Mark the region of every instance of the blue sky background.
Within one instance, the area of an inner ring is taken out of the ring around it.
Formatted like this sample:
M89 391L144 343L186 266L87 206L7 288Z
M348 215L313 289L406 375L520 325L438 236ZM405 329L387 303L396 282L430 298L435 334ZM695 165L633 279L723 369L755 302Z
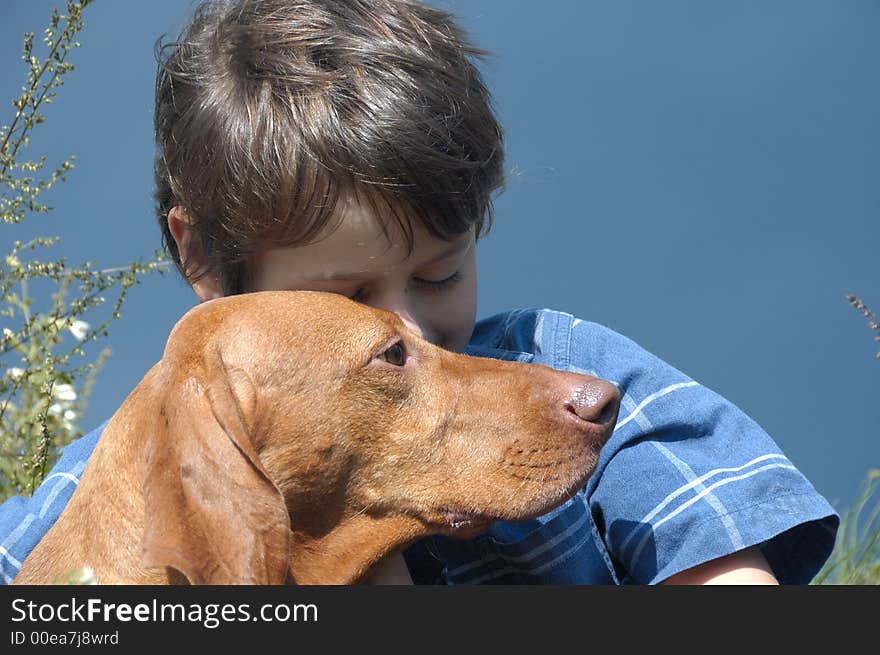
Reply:
M728 398L757 420L838 510L850 505L870 467L880 467L880 363L868 324L844 299L851 292L880 312L880 120L880 1L866 0L663 1L603 0L528 2L517 0L438 0L435 4L455 11L478 45L496 53L484 69L506 131L508 187L498 199L496 225L479 247L479 317L518 306L552 307L610 326ZM46 154L51 164L75 153L77 168L48 198L55 210L18 227L0 226L0 251L8 253L13 239L38 234L64 237L55 253L106 268L149 256L160 243L151 202L153 45L160 33L174 35L191 9L188 0L98 0L88 8L73 71L32 140L31 155ZM149 277L134 289L108 339L114 353L100 375L83 428L89 429L111 414L161 354L169 329L196 300L185 283L170 275ZM12 99L23 82L25 69L19 59L23 31L42 32L54 3L46 0L4 1L0 26L0 98ZM0 123L10 123L13 109L4 101Z

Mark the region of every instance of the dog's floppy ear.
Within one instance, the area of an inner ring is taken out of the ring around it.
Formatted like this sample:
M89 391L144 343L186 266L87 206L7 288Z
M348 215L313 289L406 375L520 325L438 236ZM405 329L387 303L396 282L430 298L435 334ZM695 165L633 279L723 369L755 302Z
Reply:
M143 542L143 562L145 566L170 566L185 575L192 584L284 584L288 575L290 522L282 495L259 461L248 431L246 414L254 394L252 384L241 371L228 371L217 351L207 355L205 380L190 379L164 397L155 433L150 435L146 453L146 472L144 481L145 527Z

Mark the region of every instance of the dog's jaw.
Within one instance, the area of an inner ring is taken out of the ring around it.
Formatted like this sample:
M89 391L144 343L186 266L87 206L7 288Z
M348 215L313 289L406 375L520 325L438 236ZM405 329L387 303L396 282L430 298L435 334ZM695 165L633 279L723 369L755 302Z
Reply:
M362 583L370 574L375 566L391 553L401 550L418 539L427 535L424 524L415 518L406 516L374 517L362 512L345 519L325 534L310 534L309 526L300 519L291 533L290 570L290 582L299 585L346 585Z

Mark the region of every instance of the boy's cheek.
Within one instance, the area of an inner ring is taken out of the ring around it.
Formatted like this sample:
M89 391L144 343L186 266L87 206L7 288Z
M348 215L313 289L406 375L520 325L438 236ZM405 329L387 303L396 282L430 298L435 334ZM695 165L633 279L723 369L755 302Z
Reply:
M470 275L460 283L468 287L459 294L455 294L437 310L442 310L442 315L437 318L444 323L441 333L444 337L439 345L454 352L462 352L469 342L473 329L476 317L476 280L474 275Z

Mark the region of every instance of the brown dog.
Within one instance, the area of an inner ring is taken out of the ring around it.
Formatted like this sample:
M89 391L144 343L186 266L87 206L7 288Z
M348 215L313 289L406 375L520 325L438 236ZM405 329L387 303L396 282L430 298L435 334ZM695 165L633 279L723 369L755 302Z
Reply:
M533 364L515 363L455 354L432 345L408 330L397 316L329 293L283 291L254 293L209 301L190 310L172 330L163 356L127 398L103 432L75 493L56 523L27 558L14 582L18 584L50 583L65 572L91 565L99 583L160 584L187 582L198 584L344 584L362 581L382 558L431 533L473 537L495 520L525 520L546 512L570 498L585 482L616 421L620 395L610 383Z

